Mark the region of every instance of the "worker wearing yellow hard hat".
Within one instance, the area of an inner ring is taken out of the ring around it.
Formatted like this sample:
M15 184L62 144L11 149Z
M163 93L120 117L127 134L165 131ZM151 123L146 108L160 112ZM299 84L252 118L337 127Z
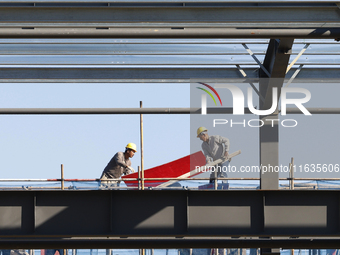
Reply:
M197 129L197 136L202 142L201 148L206 158L206 163L210 163L217 160L221 158L228 158L230 145L229 139L221 136L219 135L213 135L209 136L208 133L208 129L202 126ZM227 177L227 174L222 171L216 171L211 173L210 178L210 183L213 183L215 181L216 177ZM229 162L230 161L226 161L228 162L222 163L228 168ZM217 169L223 169L221 164L219 164L220 168Z
M129 149L130 149L134 151L135 152L137 152L137 148L136 144L132 143L128 143L126 147L124 148Z
M197 130L197 137L199 137L202 132L207 132L208 130L204 127L199 127Z
M110 188L111 187L117 187L121 184L119 180L109 180L112 179L118 179L124 174L129 174L130 172L134 172L134 170L131 166L131 162L130 158L132 158L137 151L137 147L136 144L132 143L128 143L125 147L125 152L117 152L112 158L104 169L102 174L100 178L101 180L101 186L104 187Z

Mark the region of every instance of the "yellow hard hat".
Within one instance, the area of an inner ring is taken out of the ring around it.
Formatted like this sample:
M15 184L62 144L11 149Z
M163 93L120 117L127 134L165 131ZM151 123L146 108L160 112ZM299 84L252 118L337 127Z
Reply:
M200 133L204 132L205 131L209 131L204 127L199 127L197 130L197 137L199 137Z
M124 148L134 150L136 152L137 152L137 148L136 144L132 143L128 143L126 147Z

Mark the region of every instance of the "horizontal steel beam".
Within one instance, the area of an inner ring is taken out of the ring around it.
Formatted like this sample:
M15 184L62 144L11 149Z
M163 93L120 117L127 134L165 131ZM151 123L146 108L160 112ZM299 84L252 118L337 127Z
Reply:
M157 38L189 38L193 39L216 38L245 38L249 39L253 38L298 38L317 39L321 38L330 39L340 39L340 29L334 25L328 27L312 28L294 28L292 25L291 28L278 28L274 27L270 28L231 28L227 26L220 28L212 27L212 25L190 27L190 25L176 24L169 24L167 29L164 24L155 25L154 27L150 26L137 28L129 26L115 27L107 26L103 29L99 28L82 28L60 24L61 28L51 27L42 27L39 25L28 24L26 28L23 24L19 28L4 27L0 25L0 38ZM250 23L247 25L250 27L259 26ZM285 27L291 26L286 23ZM252 16L249 13L244 15Z
M34 4L37 6L49 6L47 5L55 6L57 3L59 7L60 6L70 5L73 6L113 6L117 5L134 6L137 4L141 5L154 6L187 6L182 3L188 3L188 6L201 6L203 4L210 6L219 5L229 6L236 7L263 7L267 6L276 7L285 7L289 6L294 7L306 7L304 6L313 7L320 6L326 7L330 7L334 6L338 2L335 0L299 0L295 1L291 0L279 0L275 1L259 0L213 0L215 1L207 0L140 0L142 1L136 0L4 0L0 2L9 6L22 6L23 4L27 4L24 6L30 6Z
M257 190L239 191L225 190L211 191L193 190L94 190L86 191L61 190L57 191L0 191L0 241L5 238L18 238L17 240L48 237L59 238L78 238L82 237L103 238L111 237L122 238L128 238L126 242L132 237L158 238L175 237L179 240L184 237L199 237L204 238L225 237L297 237L301 236L331 238L340 238L339 190L322 190L314 191L292 190L277 190L273 191ZM212 246L225 247L222 242L209 244ZM174 245L180 245L175 241ZM197 243L198 247L203 244Z
M15 67L1 66L0 79L0 83L13 83L17 82L36 83L65 83L69 82L74 83L120 83L124 82L133 83L147 82L168 83L178 82L181 83L189 83L192 78L197 79L235 79L243 77L236 67L229 68L217 66L199 66L195 67L191 66L185 67L178 66L168 67L161 66L153 67L140 66L140 67L113 67L97 66L87 67L83 66L79 67L53 66L21 66ZM334 67L329 68L317 67L315 68L302 68L297 77L303 79L308 79L312 82L324 81L325 77L329 80L336 82L340 79L340 70ZM249 79L258 79L258 71L259 67L242 67ZM288 78L292 76L297 68L293 67L286 76Z
M303 38L340 38L340 32L339 9L335 2L316 2L312 3L300 2L282 2L276 3L272 2L259 4L250 2L190 2L186 3L170 1L148 2L127 2L121 1L105 2L38 2L34 1L16 2L9 1L0 3L0 38L159 38Z
M152 44L150 45L157 44L207 44L211 45L218 44L239 44L243 48L241 45L245 42L245 40L241 39L165 39L100 39L38 39L0 39L0 44L13 44L24 45L35 44L33 45L42 44L46 44L69 45L79 45L94 44L100 47L103 45L111 45L115 47L114 45L121 44L125 45L134 44ZM306 43L319 45L320 44L324 46L329 45L339 44L340 43L333 40L325 39L296 39L294 42L294 46L299 44L305 45ZM246 41L247 45L252 44L267 45L270 41L267 39L256 39L250 40L250 39Z
M113 68L116 66L153 66L153 68L171 66L213 66L231 67L236 65L235 64L248 66L257 65L263 61L265 55L257 54L257 62L244 50L245 54L238 54L217 52L203 53L205 52L188 53L182 52L156 53L138 53L134 54L133 52L123 54L111 52L111 55L107 54L99 55L92 54L78 55L63 54L47 55L41 54L37 55L21 54L16 55L8 54L1 55L0 62L0 66L14 67L21 66L57 66L61 65L70 67L77 66L109 66ZM340 66L340 54L321 56L310 55L306 54L295 62L295 65L303 65L306 67L314 65ZM294 59L296 55L292 55L291 58Z
M8 43L0 42L0 54L13 56L18 55L25 55L44 56L52 58L57 55L75 55L75 60L78 56L87 55L103 56L110 55L120 56L135 55L141 55L145 56L152 55L156 55L160 57L164 56L173 55L185 56L190 55L222 55L228 57L236 55L248 55L248 53L241 44L233 43L216 42L206 43L172 43L167 40L157 43L129 43L123 42L119 43L102 43L93 41L92 43L56 43L36 43L32 42L20 43L15 40L8 40ZM327 44L313 44L311 48L304 52L304 56L317 55L340 55L340 50L339 43L334 42ZM266 44L258 43L250 46L253 53L257 55L265 55ZM295 55L299 54L304 44L297 44L294 42L291 55ZM311 61L317 63L318 58ZM32 59L31 63L37 62ZM327 40L331 42L333 40ZM3 64L3 59L1 59Z
M86 115L99 114L201 114L201 108L0 108L0 115L69 115L67 114L76 115L81 115L88 114ZM340 108L306 108L312 114L340 114ZM215 108L207 108L207 114L233 114L233 108L229 107L217 107ZM302 114L301 110L294 108L287 108L286 111L287 114ZM244 110L246 114L251 114L249 108L245 108Z
M150 66L128 67L114 67L116 68L100 66L77 67L55 66L54 67L42 66L32 67L34 66L6 67L2 66L0 74L0 82L58 82L93 82L97 83L116 82L185 82L189 83L191 78L213 79L218 78L241 78L242 76L239 72L236 67L234 68L199 66L196 67L190 66L184 68L179 66L177 67L154 67ZM244 68L249 78L257 78L257 71L255 67L250 69ZM334 74L338 74L340 76L339 72L334 72Z
M35 1L29 0L4 0L3 3L61 3L63 4L68 3L183 3L183 0L109 0L111 1L105 0L33 0ZM243 3L250 4L248 3L263 4L287 4L316 3L324 4L326 3L330 4L331 3L338 3L338 0L215 0L212 2L219 3ZM185 0L186 3L211 3L211 0Z
M195 109L185 108L2 108L0 110L0 114L4 114L8 115L15 114L48 114L52 115L67 114L188 114L196 112L200 112L199 108ZM227 112L232 112L232 108L224 108Z

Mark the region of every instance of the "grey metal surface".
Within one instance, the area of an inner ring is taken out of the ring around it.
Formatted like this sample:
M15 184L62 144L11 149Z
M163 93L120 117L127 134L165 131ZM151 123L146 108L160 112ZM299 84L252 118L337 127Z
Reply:
M267 50L265 59L263 63L263 69L267 70L266 72L261 69L259 74L260 78L259 87L261 95L264 97L264 102L260 101L260 109L265 110L270 109L273 103L273 88L277 88L277 103L280 96L280 88L282 87L286 73L286 71L289 61L291 50L294 39L271 39ZM277 122L272 122L271 119L278 119L278 113L274 113L267 116L258 116L265 124L259 128L260 148L260 165L273 168L279 165L279 126ZM260 172L260 185L261 189L278 189L279 185L279 173L275 171ZM267 75L269 71L270 76Z
M0 66L2 70L0 77L0 82L187 82L192 78L233 78L242 76L236 69L237 64L244 70L249 78L258 78L258 64L248 53L242 44L246 44L259 61L263 62L268 40L260 39L255 40L195 39L98 39L32 39L28 40L18 39L0 39ZM337 70L340 65L339 56L340 52L339 43L332 40L295 40L292 50L292 59L304 48L306 44L310 45L288 73L287 78L297 73L298 78L322 78L327 77L336 79L340 76ZM296 73L297 68L301 71Z
M5 83L21 82L32 83L49 83L53 82L65 83L69 82L86 83L106 83L113 82L118 83L123 82L133 82L146 83L150 82L167 83L177 82L182 83L189 83L191 78L204 79L208 78L215 79L227 79L244 78L235 66L228 68L220 66L191 66L185 67L161 66L155 67L149 66L130 67L118 66L114 68L106 66L51 66L15 66L10 67L6 66L0 66L1 70L0 75L0 82ZM314 79L314 81L321 81L327 78L336 81L340 78L340 73L337 67L321 67L303 68L299 73L298 78L305 79ZM258 73L259 67L247 67L242 68L246 73L248 78L254 79L258 79ZM292 68L286 76L290 78L297 68Z
M122 1L102 2L88 1L78 2L18 1L1 1L0 6L0 37L5 38L281 38L285 37L298 38L340 38L339 10L335 2L330 1L310 2L297 2L289 1L256 3L252 2L232 2L224 1L204 2L152 1L140 2Z
M195 39L214 38L218 39L225 38L244 38L248 39L261 38L298 38L317 39L321 38L334 39L340 38L340 29L337 24L331 24L330 27L310 28L259 28L253 29L247 28L230 28L228 24L223 27L213 27L209 24L202 25L199 27L190 27L189 25L174 23L165 28L163 23L154 24L154 26L148 25L148 27L139 27L134 24L125 24L121 27L109 27L106 25L104 29L93 27L94 28L68 26L62 23L57 27L53 27L43 26L39 24L27 24L29 25L19 24L17 28L11 28L11 24L6 27L0 27L0 38L153 38L157 39L178 38L188 38ZM249 23L249 27L258 26L262 24ZM98 27L104 24L93 24ZM285 24L284 27L289 27L289 24ZM272 25L268 22L267 26ZM180 26L174 28L174 26Z
M129 39L125 38L115 39L100 39L96 38L90 39L57 39L43 39L45 38L37 39L5 39L1 38L0 41L1 44L24 44L22 45L31 44L56 44L60 45L65 44L93 44L102 45L108 44L112 45L117 44L160 44L164 43L169 44L240 44L245 43L244 39L179 39L174 39L170 38L165 40L163 39ZM314 44L318 44L331 45L338 44L340 43L334 40L324 39L296 39L294 44L300 44L304 45L307 43ZM269 43L269 39L250 39L246 41L247 44L263 44L267 45Z
M108 65L112 67L117 65L121 66L138 65L152 65L156 67L159 65L163 66L172 65L185 67L187 65L207 65L224 66L245 65L250 66L259 64L249 55L233 55L232 53L208 54L189 54L173 53L168 55L164 54L157 55L155 54L119 54L111 53L111 55L24 55L1 55L0 61L0 65L7 65L8 67L26 65L26 66L45 65L67 65L71 66L86 65L97 65L95 66ZM340 55L311 55L305 54L296 61L295 65L302 65L306 66L311 65L335 65L340 66ZM264 59L264 56L259 55L257 58L262 63ZM293 60L296 55L292 55Z
M109 0L111 1L103 0L47 0L35 0L34 3L44 3L48 2L53 3L109 3L107 2L114 3L183 3L183 0ZM264 3L268 4L273 3L319 3L324 4L325 2L330 3L337 3L337 0L330 0L326 1L322 0L297 0L299 1L293 0L252 0L215 0L212 2L221 3L245 3L249 4L250 3L254 3L259 4ZM5 3L32 3L32 0L1 0L0 2ZM197 3L209 3L213 1L209 0L186 0L185 2L192 3L190 2Z
M190 78L230 78L241 77L240 73L235 69L234 65L242 64L242 68L250 79L258 77L257 67L251 67L257 64L247 52L240 44L246 41L234 40L180 40L176 39L158 40L124 39L120 40L92 39L85 40L43 39L29 40L15 39L1 39L0 54L3 54L0 65L2 69L0 82L188 82ZM304 47L307 42L312 44L295 65L304 65L297 77L301 78L320 78L327 77L336 79L340 76L337 68L340 61L337 55L340 51L337 42L329 40L297 40L292 50L297 54ZM268 40L246 40L247 44L260 60L263 61L263 54ZM297 70L293 67L288 73L288 78ZM332 56L324 57L328 54L333 54ZM326 54L321 57L319 54ZM317 68L312 65L319 65ZM320 65L324 65L321 70Z
M268 116L259 116L259 119L266 123L261 127L259 129L259 136L260 144L259 142L260 161L260 165L265 167L274 169L274 167L279 165L279 127L277 121L272 122L271 119L279 119L279 117L276 113ZM260 188L265 189L274 190L279 188L279 173L275 171L268 171L264 172L260 172Z
M79 67L56 66L52 67L44 66L28 66L8 67L1 66L0 81L3 82L61 82L142 82L190 82L190 78L233 78L237 77L241 78L241 75L236 68L227 69L222 67L212 67L206 66L198 67L189 66L185 68L181 67L159 66L156 68L152 66L126 67L121 66L115 68L104 66L91 66L87 67L83 66ZM257 76L256 68L249 69L251 70L246 69L249 78L256 78ZM336 75L339 73L335 72L333 73Z
M157 46L155 52L151 53L151 44L148 52L143 53L135 52L127 52L123 53L117 52L106 52L101 55L88 54L82 55L76 52L73 55L69 54L51 55L50 53L46 55L41 53L36 55L30 54L25 50L15 55L2 55L0 61L0 65L16 66L17 65L92 65L109 65L113 66L118 65L174 65L178 66L183 65L242 65L257 65L253 58L246 52L242 53L233 54L233 52L214 52L215 47L210 48L211 53L207 53L197 50L205 50L203 49L192 49L192 52L182 52L181 45L178 45L178 52L174 52L177 48L173 47L173 51L168 53L164 52L157 52ZM340 65L340 57L335 51L333 55L320 53L319 55L306 53L293 64L298 65ZM259 61L263 63L264 55L256 54ZM293 54L292 56L293 60L297 54ZM82 46L77 48L81 50Z
M203 237L207 238L216 237L266 237L270 236L287 237L293 236L326 237L339 237L339 191L307 191L287 190L267 191L263 190L251 191L212 191L169 190L121 191L117 190L67 191L1 191L0 196L0 210L6 217L6 221L0 221L0 238L6 238L21 237L19 238L48 237L60 238L99 237L144 237L148 238L155 237Z
M110 2L115 3L183 3L183 0L109 0L111 1L103 0L47 0L36 0L33 2L38 3L42 2L43 3L47 2L54 3L95 3L93 2L100 3L106 3ZM214 0L213 2L220 3L257 3L255 4L262 3L305 3L337 3L337 0L330 0L326 1L322 0L297 0L299 1L293 0L255 0ZM5 3L32 3L32 0L1 0L0 2ZM192 3L190 2L199 3L208 3L213 1L209 0L186 0L185 2Z
M53 21L53 27L59 26L64 22L66 27L70 24L79 22L84 23L91 27L95 27L102 23L105 25L110 24L114 26L128 26L123 23L129 23L149 21L151 23L163 23L168 24L193 22L195 23L188 26L194 26L198 23L203 24L213 22L218 26L218 22L225 23L231 23L233 27L249 27L249 24L260 24L259 27L296 27L334 27L339 25L337 7L336 3L329 2L325 1L317 3L277 3L273 2L266 4L247 3L209 2L204 3L194 2L187 4L170 2L156 3L145 3L141 2L129 3L122 1L119 3L110 3L110 1L103 4L98 2L88 3L52 3L47 1L43 3L32 1L22 4L9 1L6 3L0 3L1 11L0 9L2 25L4 27L9 25L18 27L24 23L39 24L39 26L50 26ZM149 27L151 24L140 24L140 26ZM278 26L272 24L276 22Z
M100 55L178 55L190 55L194 54L201 55L248 55L241 43L246 43L256 55L265 55L268 40L256 42L251 40L244 41L224 40L210 40L198 42L194 40L190 42L178 39L175 44L174 40L148 40L133 42L130 40L122 40L118 42L118 40L91 40L91 42L84 42L79 40L76 42L69 40L63 40L63 42L43 40L25 40L25 42L20 42L20 40L0 40L0 54L3 55ZM327 40L329 44L322 43L317 41L313 42L304 55L340 55L340 43L331 40ZM304 43L295 42L292 49L292 55L299 53L304 46Z

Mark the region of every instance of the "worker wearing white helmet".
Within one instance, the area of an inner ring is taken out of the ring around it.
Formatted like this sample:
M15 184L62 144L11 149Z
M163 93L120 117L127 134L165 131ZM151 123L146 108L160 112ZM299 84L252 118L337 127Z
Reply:
M102 174L100 178L102 181L102 185L107 185L112 187L116 187L119 186L120 182L119 180L110 181L110 179L118 179L124 174L129 174L130 172L134 172L134 170L131 166L131 162L130 158L132 158L137 151L137 147L136 144L132 143L128 143L126 147L125 148L125 152L117 152L110 161L104 169Z
M203 142L201 146L204 154L206 158L206 163L209 163L218 159L223 158L228 158L228 154L230 145L229 139L221 136L219 135L213 135L209 136L208 134L208 130L204 127L199 127L197 130L197 137L201 139ZM218 165L221 166L217 172L212 172L210 176L210 183L213 183L215 178L218 177L227 177L227 174L222 171L222 164ZM229 161L228 161L223 164L223 166L228 167L229 163ZM226 181L221 181L224 182Z

